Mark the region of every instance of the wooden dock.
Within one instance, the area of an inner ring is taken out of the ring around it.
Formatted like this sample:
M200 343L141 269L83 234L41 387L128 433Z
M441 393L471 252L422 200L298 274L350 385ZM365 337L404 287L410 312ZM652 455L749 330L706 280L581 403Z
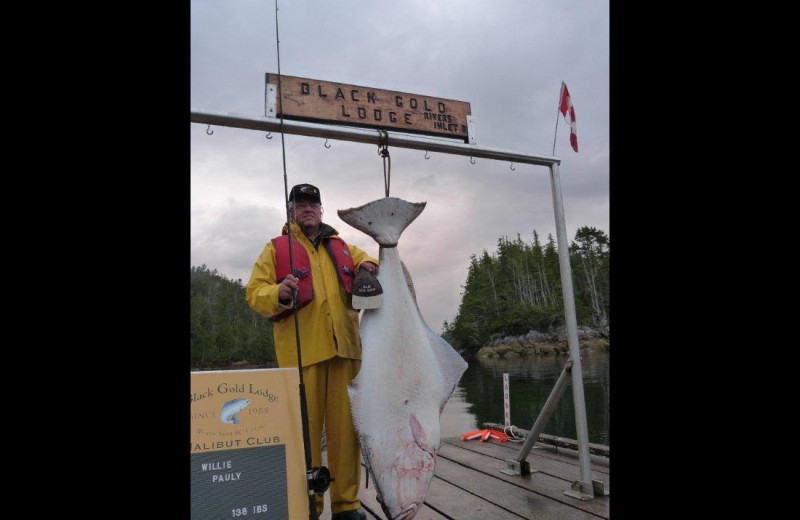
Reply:
M483 518L494 520L534 519L539 520L586 520L609 519L609 498L610 487L609 458L591 454L592 480L602 480L606 496L583 501L564 494L580 476L579 460L574 450L550 444L537 442L527 458L533 473L529 477L509 476L499 471L507 468L507 459L515 459L523 443L472 440L463 442L458 436L442 440L432 481L422 509L414 520L461 520ZM364 465L359 496L368 519L384 520L384 514L375 496L373 481L365 488ZM326 505L320 520L331 520L328 493L325 497Z

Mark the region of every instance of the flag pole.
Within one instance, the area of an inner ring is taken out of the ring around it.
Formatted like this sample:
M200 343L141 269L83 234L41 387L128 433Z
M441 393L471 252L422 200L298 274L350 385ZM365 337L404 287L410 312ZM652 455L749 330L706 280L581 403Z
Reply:
M562 102L564 87L564 82L562 79L562 84L560 90L559 100L557 106L557 116L555 130L553 150L552 155L555 155L555 150L557 134L557 129L559 118L560 107Z

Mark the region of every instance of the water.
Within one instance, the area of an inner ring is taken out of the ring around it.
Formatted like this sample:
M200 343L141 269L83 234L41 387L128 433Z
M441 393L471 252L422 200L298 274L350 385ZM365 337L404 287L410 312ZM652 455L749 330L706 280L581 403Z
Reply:
M568 356L554 356L550 355L510 359L490 359L471 362L442 413L441 420L442 437L460 436L464 432L480 429L484 422L504 424L503 373L509 373L510 392L511 423L519 428L530 430L568 360ZM608 353L604 351L582 351L581 358L589 438L589 442L609 445L609 374ZM577 440L571 376L569 383L544 429L543 433Z

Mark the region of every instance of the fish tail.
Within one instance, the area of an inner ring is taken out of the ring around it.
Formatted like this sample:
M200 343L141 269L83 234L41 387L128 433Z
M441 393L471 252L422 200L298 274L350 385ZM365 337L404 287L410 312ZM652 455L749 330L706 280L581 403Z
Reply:
M396 246L402 233L409 224L419 216L425 207L426 202L412 203L395 197L385 197L359 207L341 210L337 212L340 218L345 222L375 239L381 246L388 247Z

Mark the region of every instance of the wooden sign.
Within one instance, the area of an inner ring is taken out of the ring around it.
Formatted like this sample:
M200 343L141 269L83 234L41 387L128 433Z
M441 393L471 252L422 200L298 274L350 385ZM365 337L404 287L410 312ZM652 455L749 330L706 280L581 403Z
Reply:
M275 94L270 97L270 89L277 94L278 74L267 73L267 116L304 121L319 123L333 123L343 125L397 130L403 132L457 138L469 144L471 135L470 127L471 109L470 104L460 101L311 79L281 75L280 84L283 89L283 96Z
M309 518L308 502L297 368L230 371L208 371L190 372L191 432L191 520L215 520L240 517L255 520Z

